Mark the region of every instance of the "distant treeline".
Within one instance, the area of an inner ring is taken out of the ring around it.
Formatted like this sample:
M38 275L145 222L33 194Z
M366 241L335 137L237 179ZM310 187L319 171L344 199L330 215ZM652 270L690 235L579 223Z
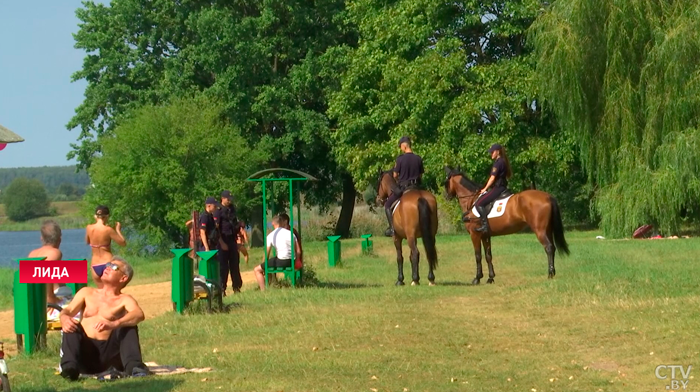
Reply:
M88 175L85 171L76 172L76 166L46 166L42 167L1 168L0 169L0 191L6 189L9 184L16 178L24 177L30 179L38 179L44 186L49 195L59 193L76 193L76 195L82 195L90 184L90 179Z

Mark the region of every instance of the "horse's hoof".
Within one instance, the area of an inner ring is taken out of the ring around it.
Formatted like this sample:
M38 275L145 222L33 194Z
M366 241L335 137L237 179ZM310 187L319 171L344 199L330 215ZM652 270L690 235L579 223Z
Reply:
M415 286L420 285L420 283L416 281L412 281L411 286Z
M406 284L402 281L398 281L394 284L397 286L402 286Z
M435 286L436 285L434 281L429 281L429 286Z
M480 279L476 279L476 277L472 282L471 284L474 285L479 285L480 283Z
M489 278L487 281L487 284L492 284L494 283L494 279L493 278Z
M555 275L556 274L550 273L549 273L548 277L549 279L553 279Z

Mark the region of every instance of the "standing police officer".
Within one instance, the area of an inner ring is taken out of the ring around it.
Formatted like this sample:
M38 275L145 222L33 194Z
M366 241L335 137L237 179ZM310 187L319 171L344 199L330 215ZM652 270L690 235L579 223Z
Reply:
M200 251L208 251L217 249L219 242L219 234L217 225L213 214L216 209L216 200L212 197L208 197L205 202L205 209L199 216L199 222L198 224L200 232L199 240L197 246Z
M398 185L399 189L392 190L391 196L387 198L384 207L389 224L389 228L385 233L386 236L394 236L393 219L393 215L391 209L391 205L400 198L405 191L411 188L418 188L421 184L421 180L424 169L422 158L418 155L414 154L411 148L411 141L409 137L404 136L399 139L399 146L403 154L397 157L393 173L394 178L398 180Z
M229 190L224 190L221 194L221 206L214 214L215 218L219 224L220 238L217 258L220 264L220 270L222 290L225 294L228 278L230 272L233 292L240 292L242 285L242 278L240 272L240 256L237 247L237 240L238 225L235 207L232 202L233 198Z

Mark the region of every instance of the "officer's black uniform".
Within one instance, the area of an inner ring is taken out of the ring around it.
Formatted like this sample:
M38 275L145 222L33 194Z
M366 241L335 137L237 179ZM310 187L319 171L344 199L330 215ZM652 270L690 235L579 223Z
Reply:
M385 234L388 236L393 236L393 218L391 209L391 205L400 198L405 191L411 188L418 188L421 184L421 179L424 169L422 158L418 155L411 152L407 152L397 157L393 171L398 174L398 189L392 190L392 194L387 199L384 205L386 214L389 224L389 228ZM410 139L404 135L399 141L399 147L403 143L408 143L410 146Z
M507 188L508 183L506 178L507 170L505 161L502 157L498 157L493 163L490 175L494 175L495 179L492 185L492 189L479 198L475 204L475 206L479 214L482 225L481 227L475 229L476 231L483 232L489 231L488 220L485 208L488 204L496 200ZM490 153L502 147L498 144L494 144L489 151Z
M222 192L221 197L231 200L231 204L228 206L221 205L214 215L217 221L222 240L227 246L228 250L223 250L221 246L217 246L218 251L217 256L220 266L220 273L222 289L225 293L228 279L228 275L230 272L232 283L232 288L234 292L240 291L242 284L242 278L240 272L240 257L237 246L238 221L236 214L235 207L232 202L232 196L229 190Z
M200 213L198 227L205 230L210 251L218 249L219 239L219 231L213 214L206 211L206 209ZM206 250L203 244L203 239L200 238L197 245L199 251L204 251ZM205 204L216 204L216 200L210 196L206 201Z

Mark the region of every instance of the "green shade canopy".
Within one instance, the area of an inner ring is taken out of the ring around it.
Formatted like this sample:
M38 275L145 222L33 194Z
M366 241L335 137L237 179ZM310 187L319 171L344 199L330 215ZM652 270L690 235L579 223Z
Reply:
M24 140L22 137L13 132L6 128L1 125L0 126L0 143L12 143L23 142Z
M251 175L249 177L247 180L252 181L250 180L258 179L263 176L276 172L288 172L293 173L302 177L308 180L317 181L318 179L309 174L299 171L291 169L283 168L272 168L268 169L262 170Z

